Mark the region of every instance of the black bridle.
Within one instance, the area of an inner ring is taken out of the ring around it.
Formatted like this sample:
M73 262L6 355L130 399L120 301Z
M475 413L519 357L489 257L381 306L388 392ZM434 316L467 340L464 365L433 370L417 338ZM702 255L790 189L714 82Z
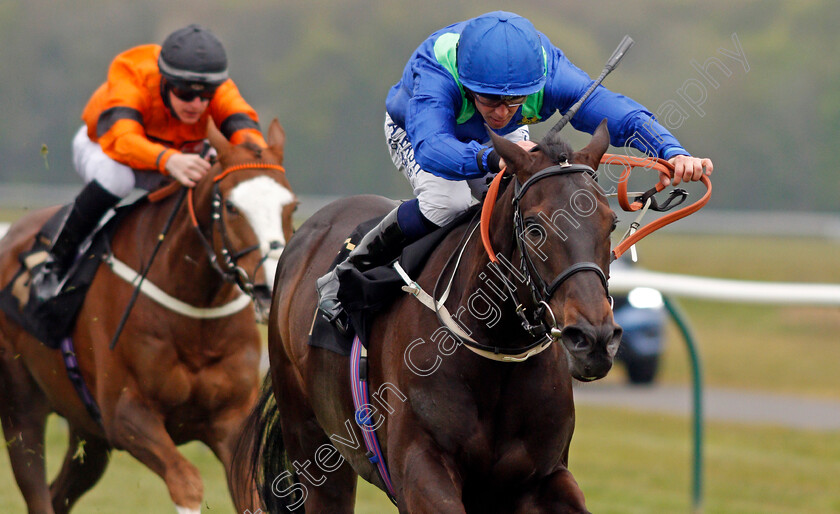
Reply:
M211 212L209 232L211 239L217 224L222 243L221 253L222 259L221 264L211 242L204 234L195 215L191 195L189 204L194 227L207 254L208 259L212 266L225 281L234 283L246 294L256 301L256 290L262 286L257 286L244 268L237 264L239 260L254 251L258 251L260 247L258 243L235 252L231 250L232 246L225 224L222 220L223 200L219 185L220 181L230 173L241 169L264 168L274 169L285 171L282 166L261 162L251 162L230 167L219 174L213 181L212 192ZM253 272L253 277L268 258L268 254L262 255ZM275 249L273 244L271 249Z
M214 224L219 223L223 246L222 251L225 267L220 266L212 245L204 235L198 223L194 208L193 197L194 188L181 188L179 196L166 222L162 232L158 234L157 242L147 263L142 272L109 346L113 350L122 332L140 292L141 287L170 228L185 198L188 198L188 209L193 225L213 267L225 281L234 283L256 303L258 302L257 293L259 289L267 290L268 286L256 286L244 269L237 265L237 260L251 252L259 249L259 243L232 254L228 249L231 244L227 236L225 224L221 222L222 198L218 182L228 174L239 169L258 168L276 169L285 172L283 166L261 162L256 162L231 167L222 172L213 179L213 198L211 210L211 219L210 236L212 237ZM254 271L254 277L267 258L267 254L261 258ZM200 154L205 156L210 146L208 142Z
M509 356L524 356L522 360L534 353L539 353L538 347L547 348L560 332L554 315L548 305L549 300L560 286L572 276L580 272L589 271L597 274L609 299L607 278L602 269L594 262L584 261L572 264L554 278L550 283L546 283L536 270L532 260L525 248L528 244L524 239L525 229L520 204L524 195L533 184L546 178L574 173L586 173L595 178L595 171L588 166L576 164L562 164L548 167L534 174L522 185L515 181L512 204L514 208L513 219L516 245L521 257L519 268L515 271L524 277L524 282L528 285L533 314L529 316L526 308L518 299L517 289L508 278L501 281L517 304L515 311L523 327L536 340L523 347L510 348L483 344L470 338L458 337L459 341L470 348L489 354ZM438 298L439 286L447 270L455 262L451 278L454 278L458 266L456 257L462 252L453 252L441 270L433 290L434 297ZM464 248L474 230L466 230L458 247ZM546 312L550 313L553 321L549 326L543 317ZM441 316L440 309L434 308L435 312L442 324L448 326ZM499 180L509 180L513 175L505 175Z
M594 170L587 165L566 163L548 167L534 174L520 186L519 181L514 181L513 204L514 209L513 218L516 245L521 257L520 270L526 281L534 307L533 315L530 319L525 309L520 305L517 310L525 329L535 337L542 338L550 331L557 328L556 319L548 304L549 300L563 283L577 273L587 271L596 273L609 297L607 276L598 264L590 261L577 262L569 266L548 283L538 273L531 256L527 250L528 243L524 240L526 229L521 211L520 202L530 187L538 181L555 176L560 176L576 173L586 173L594 179L596 175ZM546 312L551 314L554 326L548 326L543 317Z
M198 230L203 245L207 251L210 263L225 281L235 283L247 294L253 297L255 285L245 269L237 264L239 260L254 251L259 250L259 243L236 251L230 250L233 246L228 235L226 224L222 221L223 201L218 182L213 184L210 231L211 237L215 227L218 225L218 231L221 237L222 245L220 252L222 258L220 262L209 241L204 236L200 230ZM255 270L254 276L267 257L267 255L261 258Z

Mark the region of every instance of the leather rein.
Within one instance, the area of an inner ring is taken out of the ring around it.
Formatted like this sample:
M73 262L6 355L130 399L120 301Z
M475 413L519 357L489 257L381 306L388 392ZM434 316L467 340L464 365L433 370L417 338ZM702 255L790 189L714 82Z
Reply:
M200 226L195 212L193 196L194 188L188 188L188 210L192 224L207 254L208 259L213 267L225 281L235 283L249 296L255 299L255 285L245 270L237 264L238 260L254 251L259 250L259 243L235 252L230 251L231 244L225 224L221 222L222 216L223 201L219 186L219 182L232 173L240 170L253 169L272 169L285 173L285 168L280 165L258 161L235 165L227 168L213 178L210 233L212 238L214 227L218 223L218 230L222 239L222 246L221 253L223 261L221 265L212 244L204 234ZM254 271L254 275L265 262L268 255L264 255L260 260Z
M535 173L521 184L514 179L513 201L513 212L514 238L520 258L518 271L524 276L534 308L531 317L521 302L515 309L525 330L538 340L530 346L544 345L544 339L550 334L551 340L559 337L561 330L557 323L557 319L549 305L549 301L562 284L577 273L588 271L596 274L604 288L605 294L609 297L607 277L602 268L592 261L584 261L573 263L547 283L537 271L524 239L526 228L522 214L520 204L525 194L535 183L547 178L578 173L585 173L593 178L597 177L595 171L587 165L564 163L547 167ZM502 170L494 179L489 188L481 213L481 232L482 242L492 263L499 263L490 243L489 227L492 213L502 182L511 178ZM542 317L547 313L551 316L552 322L548 325ZM511 351L518 353L524 349L519 348ZM510 290L511 285L503 281ZM511 294L515 298L515 291L511 290Z
M467 348L482 357L502 362L521 362L547 349L562 333L548 304L551 297L563 283L578 272L591 271L597 274L607 294L607 279L602 269L593 262L578 262L568 267L547 284L536 271L533 262L525 251L526 244L522 239L524 232L520 203L527 190L535 183L546 178L574 173L587 173L594 176L594 170L587 166L564 163L546 168L534 174L521 187L517 180L513 195L515 238L521 259L517 272L523 277L528 286L533 305L533 314L530 318L523 303L518 303L515 311L523 327L536 340L524 347L510 348L482 344L472 338L459 327L443 304L448 296L460 259L475 228L466 231L459 246L461 250L452 254L443 268L433 291L434 297L428 295L399 268L395 266L407 283L403 288L435 312L443 325L450 329ZM494 179L490 186L482 208L480 224L482 241L490 256L491 264L498 264L498 260L489 243L489 222L502 181L510 178L502 170ZM457 254L458 258L449 279L450 283L440 300L435 300L439 281ZM518 298L516 288L505 278L502 282L514 300ZM543 320L543 316L547 311L553 319L550 325Z
M674 168L672 164L664 159L647 157L641 158L626 155L604 154L599 162L606 165L616 164L625 166L618 181L618 201L621 208L627 212L634 212L649 208L656 211L664 212L678 206L684 202L687 196L687 191L679 188L675 188L664 203L658 204L654 194L663 191L665 187L659 182L652 188L630 199L627 190L630 175L633 168L638 167L654 170L673 179ZM645 225L640 227L638 221L632 224L625 238L616 245L612 252L612 260L616 260L627 250L640 240L655 231L665 226L696 212L708 203L712 190L712 185L708 176L704 175L699 179L706 188L705 194L695 202L678 210L669 213Z
M607 275L595 262L585 261L572 264L547 283L537 272L532 258L526 250L527 244L523 238L527 228L522 217L520 202L529 188L542 179L576 173L585 173L597 180L596 171L587 165L562 163L544 169L534 174L522 184L514 179L513 207L514 237L520 257L519 271L526 279L534 309L530 317L522 303L516 306L523 328L537 340L527 346L513 349L488 346L461 337L462 343L486 356L492 354L531 356L548 347L553 340L559 338L562 328L558 326L555 315L550 308L548 302L560 286L575 274L586 271L596 273L611 304ZM688 194L683 189L675 189L664 203L658 204L654 195L664 189L661 183L630 200L627 191L627 183L633 167L645 167L673 177L674 167L664 159L645 159L604 153L600 163L625 165L618 186L618 201L623 210L631 212L649 208L659 211L667 211L682 204ZM707 190L702 198L686 207L670 213L638 229L639 225L635 222L628 234L611 252L611 259L615 260L634 244L651 233L695 212L707 204L711 194L711 182L705 174L701 179ZM490 220L502 183L512 177L501 170L490 184L482 209L480 225L482 242L492 264L498 264L498 259L490 241ZM515 299L515 289L506 281L502 281ZM553 321L548 325L542 316L548 313Z

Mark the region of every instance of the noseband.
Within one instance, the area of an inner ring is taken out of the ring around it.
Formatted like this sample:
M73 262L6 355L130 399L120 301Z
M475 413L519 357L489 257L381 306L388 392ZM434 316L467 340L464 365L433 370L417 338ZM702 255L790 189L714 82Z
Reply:
M596 273L609 297L607 277L599 265L590 261L577 262L569 266L555 277L550 283L546 283L536 270L533 260L526 249L528 243L524 240L525 228L520 203L525 194L536 182L550 177L566 175L573 173L586 173L594 179L596 175L594 170L587 165L566 163L546 168L532 175L524 184L514 181L514 196L512 201L514 209L513 219L516 245L521 257L520 270L525 277L533 303L536 307L530 320L524 308L520 305L517 310L525 329L535 337L543 338L549 330L555 335L558 329L556 318L548 303L556 291L564 282L577 273L587 271ZM547 326L543 318L546 312L552 316L552 326Z
M259 250L259 243L235 252L229 250L232 246L226 230L226 226L222 221L222 207L223 201L220 189L219 182L232 172L245 169L272 169L285 172L284 166L262 162L251 162L232 166L219 173L213 180L210 233L212 238L215 224L219 225L219 232L222 239L222 246L221 253L223 261L221 266L211 243L203 234L195 214L193 199L193 189L190 189L188 198L189 210L193 225L207 253L208 259L213 267L225 281L235 283L244 292L255 300L255 285L253 280L243 268L237 264L238 260L254 251ZM254 271L254 275L264 263L269 255L262 256Z

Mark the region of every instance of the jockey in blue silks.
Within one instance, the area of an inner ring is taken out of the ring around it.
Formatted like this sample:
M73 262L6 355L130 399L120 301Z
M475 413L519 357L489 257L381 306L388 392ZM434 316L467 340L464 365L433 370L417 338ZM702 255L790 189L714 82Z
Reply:
M529 141L529 125L546 120L556 112L565 113L586 91L594 81L574 64L525 18L512 13L496 11L446 27L428 37L411 56L398 83L391 88L386 99L385 134L393 162L411 183L416 199L402 203L369 232L342 263L317 281L322 314L342 329L347 320L336 297L338 289L337 274L348 266L363 271L386 263L398 256L404 246L456 218L484 193L490 180L505 165L490 145L485 123L495 132L527 149L535 145ZM697 180L714 169L711 160L692 157L666 128L659 124L647 109L635 101L599 86L581 107L570 123L577 129L591 133L605 117L614 147L629 145L649 155L669 160L675 166L674 183Z

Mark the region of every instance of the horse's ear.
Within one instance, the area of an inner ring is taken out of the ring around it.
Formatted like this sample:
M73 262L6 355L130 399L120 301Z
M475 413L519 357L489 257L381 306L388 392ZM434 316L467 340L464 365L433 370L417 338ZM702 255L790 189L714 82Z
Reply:
M212 118L208 118L207 132L208 138L211 144L220 155L227 153L231 150L233 146L217 128Z
M282 151L285 144L286 137L285 132L282 126L275 117L269 125L267 143L272 147L276 147L277 149Z
M485 123L485 127L490 137L495 150L504 160L507 167L507 173L513 174L530 168L531 160L527 151L516 144L500 136L493 131Z
M601 158L609 147L610 139L607 123L607 119L604 118L593 133L593 136L587 146L572 154L572 162L590 166L593 170L597 170L600 163Z

